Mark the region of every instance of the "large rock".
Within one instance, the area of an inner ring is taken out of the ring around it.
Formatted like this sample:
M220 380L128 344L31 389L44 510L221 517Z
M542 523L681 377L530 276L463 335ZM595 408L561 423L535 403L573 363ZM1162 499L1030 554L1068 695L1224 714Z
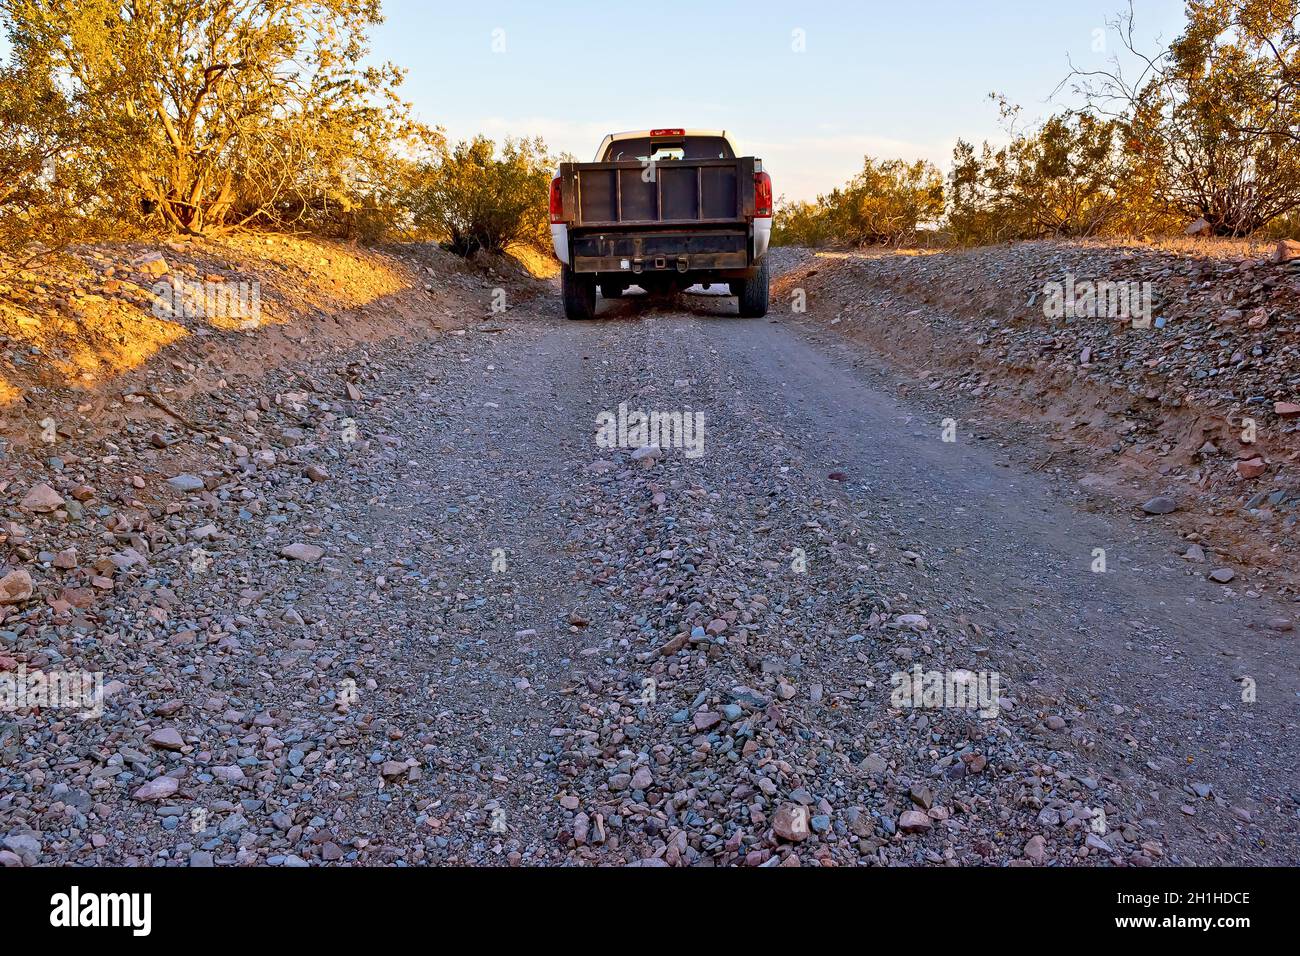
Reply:
M932 825L931 818L925 813L913 810L902 812L898 822L898 829L905 833L915 833L929 831Z
M22 854L30 854L34 856L39 856L41 849L41 844L35 835L28 833L16 833L2 839L4 847L12 851Z
M117 571L126 571L139 565L148 566L148 560L140 552L133 548L127 548L111 555L107 559L108 563Z
M1263 458L1256 457L1249 460L1237 462L1235 467L1238 474L1245 479L1255 479L1260 477L1267 472L1268 466Z
M1044 861L1046 846L1044 838L1040 835L1034 835L1024 846L1023 851L1024 857L1034 863L1040 864Z
M295 560L310 562L318 561L323 557L324 551L321 547L302 543L295 543L285 547L280 552L282 556Z
M25 497L21 500L20 507L24 510L39 513L47 513L55 511L66 502L52 487L43 483L33 486Z
M1283 239L1278 242L1272 254L1272 261L1277 264L1288 262L1300 259L1300 241L1288 239Z
M144 802L151 802L161 800L171 796L178 790L179 784L175 778L167 776L162 776L148 782L136 790L133 795L133 799Z
M696 730L701 731L708 730L720 723L722 719L721 715L714 712L701 710L695 714L693 720L693 724Z
M18 604L30 599L33 593L33 587L32 580L28 572L22 569L18 569L0 578L0 605Z
M777 810L773 818L773 829L777 836L784 840L791 842L801 842L809 837L810 833L807 808L788 804L783 804Z
M242 768L237 765L229 765L227 766L217 766L212 769L213 776L218 780L231 785L243 785L246 781L246 776Z
M1172 513L1177 510L1177 503L1171 498L1164 496L1159 496L1149 500L1142 506L1142 510L1148 514L1157 515L1163 515Z
M151 252L137 259L134 264L136 270L148 277L156 279L168 274L170 270L169 266L162 254L157 252Z
M1085 840L1086 846L1094 850L1105 853L1110 853L1114 852L1108 843L1099 836L1089 833Z
M181 474L167 480L167 484L176 491L183 493L187 493L202 490L205 488L204 480L195 474Z
M1208 236L1212 234L1213 228L1209 222L1203 218L1199 218L1186 227L1185 234L1188 236Z
M180 733L174 728L162 728L152 734L148 739L149 744L158 749L173 751L181 751L184 746L184 740Z

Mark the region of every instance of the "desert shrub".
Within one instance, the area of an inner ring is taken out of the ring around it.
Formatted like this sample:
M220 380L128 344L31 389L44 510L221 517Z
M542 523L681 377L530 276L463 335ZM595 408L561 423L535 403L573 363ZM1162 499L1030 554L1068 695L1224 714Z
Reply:
M958 141L949 175L948 232L958 243L975 244L1047 237L1095 236L1118 228L1125 212L1125 154L1119 140L1119 124L1084 114L1063 114L1052 117L1031 131L1015 134L1009 144L996 150L985 142L978 153L971 143ZM1004 117L1016 111L1003 103Z
M415 230L440 241L447 249L467 257L478 251L500 252L513 243L544 244L549 233L548 205L550 184L557 161L549 156L541 139L506 140L499 148L488 138L478 137L470 141L442 147L434 160L422 163L414 174L407 201Z
M925 161L908 162L898 159L876 160L869 156L864 158L863 169L845 185L817 198L816 202L779 203L775 219L773 240L779 244L817 245L832 244L858 245L877 244L897 245L914 239L920 225L938 220L944 209L943 179L937 168Z
M96 211L99 182L84 143L84 132L77 105L53 83L35 83L15 66L0 67L0 258L0 274L38 255L57 251L72 241L91 235L97 226Z
M790 245L812 247L827 245L832 241L829 224L824 205L820 202L788 201L783 196L777 203L774 217L772 241L776 245Z

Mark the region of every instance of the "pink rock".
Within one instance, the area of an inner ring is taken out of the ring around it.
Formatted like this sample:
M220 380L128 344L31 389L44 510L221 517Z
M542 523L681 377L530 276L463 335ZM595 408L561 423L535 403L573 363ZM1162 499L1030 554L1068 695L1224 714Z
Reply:
M184 740L180 733L173 728L163 728L154 732L148 739L148 743L155 748L172 751L180 751L184 746Z
M39 513L48 513L54 511L65 503L63 498L46 483L34 485L21 501L20 506L23 510Z
M1254 479L1263 475L1267 471L1268 467L1263 458L1256 457L1247 461L1239 461L1236 465L1236 471L1243 479Z
M212 772L215 778L229 784L239 784L244 782L247 778L242 768L236 765L214 767Z
M777 836L784 840L791 842L800 842L808 838L810 834L808 812L806 808L791 804L783 804L777 810L773 818L773 829Z
M295 543L285 547L281 551L281 555L290 559L308 562L318 561L324 554L324 550L317 546L301 543Z
M932 821L928 814L914 810L908 810L901 814L898 823L898 829L905 833L927 832L932 826Z
M1043 837L1039 835L1034 835L1025 845L1023 849L1023 855L1028 859L1035 863L1042 863L1045 858L1045 841Z
M173 795L179 789L179 783L174 777L162 776L148 782L136 790L133 795L134 800L145 802L161 800Z
M28 572L22 569L18 569L0 578L0 605L16 604L31 599L33 592L32 580Z
M707 711L699 711L694 716L694 725L696 729L701 731L709 729L715 726L721 722L722 718L719 714Z

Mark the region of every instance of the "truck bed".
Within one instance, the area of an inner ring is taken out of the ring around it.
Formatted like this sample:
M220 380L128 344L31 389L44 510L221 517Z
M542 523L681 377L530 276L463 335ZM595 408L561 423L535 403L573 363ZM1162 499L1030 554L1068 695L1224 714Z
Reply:
M652 180L644 179L646 168L640 162L567 163L560 166L566 209L576 210L571 228L660 227L668 224L691 225L732 225L746 223L754 212L753 157L733 159L675 160L656 164Z
M564 208L574 210L569 230L573 253L572 268L578 272L650 272L663 270L683 273L701 270L744 270L750 263L749 224L755 212L754 161L752 157L729 159L674 160L657 163L652 178L645 177L646 166L639 162L564 163L559 167Z

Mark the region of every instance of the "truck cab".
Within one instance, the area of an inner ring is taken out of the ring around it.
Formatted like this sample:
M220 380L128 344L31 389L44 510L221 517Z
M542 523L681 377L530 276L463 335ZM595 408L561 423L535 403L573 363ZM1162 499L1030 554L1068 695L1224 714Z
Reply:
M767 256L773 216L772 182L758 158L740 156L726 131L663 128L610 134L603 139L592 163L562 163L551 185L550 216L554 251L562 266L562 286L566 315L572 319L589 319L595 316L597 288L605 299L620 297L634 284L652 295L669 296L697 283L726 284L738 300L738 313L746 318L766 315L769 295Z

